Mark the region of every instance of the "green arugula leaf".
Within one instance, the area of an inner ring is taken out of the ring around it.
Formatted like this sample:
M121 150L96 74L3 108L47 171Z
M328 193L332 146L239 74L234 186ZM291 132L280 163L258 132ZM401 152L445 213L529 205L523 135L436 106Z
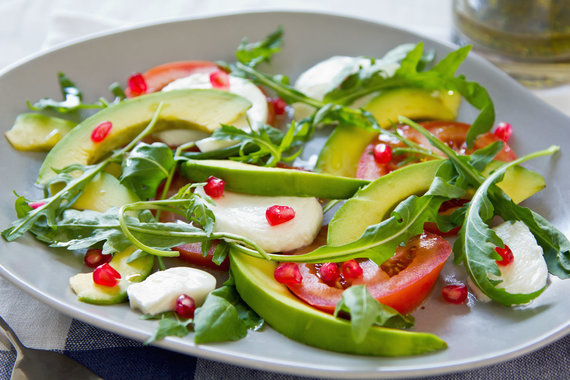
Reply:
M143 319L153 319L160 318L158 327L150 338L144 342L145 345L162 339L168 336L172 336L183 337L189 334L189 327L193 320L191 319L186 319L179 316L174 312L167 312L165 313L161 313L159 317L155 316L143 316Z
M260 328L263 324L263 320L248 307L241 299L231 281L225 283L222 287L215 290L210 293L201 307L196 309L194 322L195 338L195 343L202 343L228 341L233 341L241 339L247 335L248 328L256 330Z
M164 179L168 177L170 170L174 167L175 163L172 150L164 144L160 143L154 143L150 145L141 143L132 150L122 162L122 174L120 178L120 182L143 199L155 198L157 189Z
M525 156L501 166L485 179L479 171L421 126L406 118L400 117L400 121L409 125L427 138L433 146L439 149L447 155L460 175L475 186L477 190L467 208L451 216L457 219L465 219L460 234L454 245L455 261L459 263L464 261L468 272L473 281L488 297L506 305L525 303L538 296L541 291L529 294L511 294L496 287L497 281L490 279L487 274L498 276L500 272L495 262L498 258L494 250L495 246L504 247L500 238L489 228L488 223L495 214L506 220L519 220L527 225L544 251L544 255L550 272L562 278L568 278L570 274L570 243L563 233L559 231L541 216L530 210L515 204L495 183L500 181L508 168L531 159L556 153L559 149L557 145ZM481 165L491 157L499 148L498 144L479 151L480 156L474 160L477 165Z
M295 147L296 138L295 134L296 132L295 123L292 123L286 134L277 129L267 125L260 125L258 130L245 131L232 126L224 125L213 132L212 137L216 139L227 140L235 140L240 142L239 156L228 157L232 160L255 164L259 164L272 167L277 165L280 161L290 162L297 158L302 152L301 147L286 157L286 153L292 151ZM257 148L252 150L252 146Z
M415 319L411 316L406 316L402 315L392 308L382 304L371 296L365 285L353 285L345 290L342 294L341 299L335 307L334 316L337 318L340 312L349 313L352 330L352 335L355 342L362 342L365 338L369 330L373 325L394 328L405 328L413 326Z
M280 26L276 31L267 36L264 40L249 44L247 38L244 38L240 44L235 54L237 61L250 67L254 67L261 62L269 62L274 53L278 53L281 49L283 29Z
M469 147L473 145L474 140L478 135L488 131L492 127L494 120L494 109L492 101L485 89L476 83L466 81L464 76L460 75L456 77L455 72L466 57L471 47L467 46L452 52L438 63L431 69L423 72L418 70L423 54L423 43L418 43L402 60L399 68L393 75L389 76L383 71L361 71L358 80L350 80L344 85L334 89L325 95L324 102L347 105L364 96L375 92L394 88L411 87L422 88L428 90L451 90L458 91L468 102L481 111L468 133L466 140Z

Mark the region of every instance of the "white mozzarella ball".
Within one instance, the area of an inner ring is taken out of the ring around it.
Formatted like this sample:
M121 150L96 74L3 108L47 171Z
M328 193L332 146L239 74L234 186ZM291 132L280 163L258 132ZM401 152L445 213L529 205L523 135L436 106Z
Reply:
M267 252L281 252L296 249L310 244L315 238L321 228L323 216L322 208L316 198L306 197L271 196L262 196L243 194L224 191L223 196L213 199L216 206L210 206L216 218L214 231L236 234L252 240ZM293 219L279 225L271 226L266 219L266 210L273 205L289 206L296 212ZM202 189L196 189L199 193L204 194Z
M176 300L180 295L185 294L193 298L197 306L202 304L207 296L216 286L216 280L214 276L202 270L188 267L174 267L163 271L159 271L152 274L143 281L139 283L133 283L127 288L127 292L131 308L140 310L144 313L153 315L168 311L172 311L176 309Z
M523 222L517 221L513 223L508 222L503 223L493 229L496 233L511 250L513 254L513 260L510 264L503 266L499 266L501 276L488 275L490 279L503 281L496 287L504 289L509 293L518 294L528 294L540 290L546 285L548 278L548 269L545 261L543 257L543 250L537 243L534 237L527 226ZM483 301L489 300L471 281L469 284L477 298Z

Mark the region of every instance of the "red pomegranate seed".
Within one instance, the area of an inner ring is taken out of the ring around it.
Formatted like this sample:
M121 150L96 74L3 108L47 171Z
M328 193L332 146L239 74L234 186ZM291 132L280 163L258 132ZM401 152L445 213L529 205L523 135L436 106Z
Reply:
M461 284L459 285L448 285L442 288L442 295L445 301L456 304L460 304L464 303L467 298L467 294L468 294L466 285Z
M111 287L117 285L118 281L121 277L120 273L118 272L107 263L106 263L99 266L94 270L93 275L93 280L96 284L104 286Z
M506 143L510 138L512 134L513 130L511 124L503 122L502 122L497 125L497 127L494 132L495 136L497 137Z
M207 183L204 187L204 190L207 195L213 198L217 198L222 196L224 191L225 183L225 181L216 177L212 176L210 176L207 181Z
M321 266L319 270L320 276L322 280L326 283L334 283L340 276L340 272L337 264L335 263L326 263Z
M28 203L28 207L29 205L32 209L36 209L44 205L46 203L43 201L35 201L37 202L32 202Z
M501 260L497 260L496 263L501 266L505 266L510 264L513 262L514 258L512 251L506 244L503 248L497 247L495 248L496 252L500 255L502 259Z
M141 73L135 73L128 78L128 87L132 94L135 96L141 95L146 93L148 88L145 79Z
M273 104L273 109L276 115L283 115L285 112L287 105L287 104L283 99L278 97L271 100L272 106Z
M278 265L274 272L274 277L277 282L284 284L292 284L290 285L299 284L302 282L302 276L298 267L296 263L283 263Z
M345 279L355 279L363 275L363 271L362 269L356 260L352 259L347 261L343 263L341 269L342 269L342 273Z
M84 257L84 263L91 268L95 268L102 264L107 263L111 260L112 256L111 254L103 254L101 249L88 249Z
M225 71L221 70L213 71L210 75L210 82L213 88L218 89L225 90L229 90L230 83L229 76Z
M291 220L295 217L295 213L294 209L288 206L283 206L276 205L269 207L266 211L266 218L268 222L271 226L279 225Z
M110 132L112 128L112 123L109 121L104 121L95 127L95 128L92 132L91 136L91 140L96 143L98 143L104 140Z
M194 317L194 313L196 308L195 302L193 298L185 294L181 294L177 299L176 304L176 313L182 317L189 319Z
M392 149L389 145L382 143L378 143L380 144L375 145L373 152L375 161L379 164L386 164L390 162L392 158Z

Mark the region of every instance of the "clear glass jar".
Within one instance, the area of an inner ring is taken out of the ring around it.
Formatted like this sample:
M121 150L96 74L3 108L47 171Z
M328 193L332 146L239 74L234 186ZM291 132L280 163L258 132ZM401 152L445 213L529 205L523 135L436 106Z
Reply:
M475 50L527 85L544 86L570 82L570 0L453 0L453 12L456 40L461 44L472 44Z

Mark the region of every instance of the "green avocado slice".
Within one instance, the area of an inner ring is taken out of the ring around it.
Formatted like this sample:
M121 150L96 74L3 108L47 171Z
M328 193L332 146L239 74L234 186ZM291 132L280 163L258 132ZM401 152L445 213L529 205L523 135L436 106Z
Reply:
M397 204L412 195L421 195L429 189L437 170L444 160L432 160L404 167L379 178L360 190L356 195L342 205L337 211L329 224L327 244L333 246L342 245L357 240L368 226L382 221ZM545 187L543 176L519 166L510 168L498 186L510 196L514 202L519 203ZM482 174L487 174L502 163L493 161Z
M283 285L275 281L273 275L277 263L255 258L240 253L235 250L230 250L230 264L237 290L244 301L272 327L277 331L290 338L308 345L328 350L353 354L383 356L397 356L421 354L446 348L446 343L433 334L377 327L371 327L363 342L355 342L352 336L351 327L349 322L313 308L298 299Z
M398 120L399 114L414 120L453 120L457 116L457 112L461 102L461 97L458 93L450 92L436 92L413 88L405 88L385 91L374 98L366 105L365 109L373 114L381 127L386 128ZM315 169L316 171L340 176L355 177L359 160L365 148L377 134L354 126L338 125L327 140L319 155Z
M228 160L188 160L183 163L181 172L193 182L204 182L211 176L223 179L227 190L243 193L258 195L283 196L316 197L327 199L348 199L360 188L371 182L366 180L342 177L293 169L273 168L262 167Z
M12 146L16 149L24 151L48 151L68 133L76 126L76 123L60 118L34 113L24 113L17 116L13 127L4 134Z
M46 157L40 169L37 183L44 184L55 175L54 169L61 169L72 164L90 164L96 162L114 150L128 143L146 127L154 115L159 104L163 104L162 110L159 116L155 131L170 129L194 129L207 132L211 132L222 124L230 124L245 113L251 104L247 99L226 91L202 89L191 89L162 92L146 95L123 101L99 112L82 122L56 144ZM94 129L101 123L109 120L113 124L110 132L102 142L92 142L91 135Z
M154 256L148 255L139 258L131 262L127 262L130 256L136 248L131 247L121 252L115 254L108 264L121 274L121 278L116 286L110 287L95 284L92 273L80 273L70 278L69 282L72 289L76 294L79 301L94 304L115 304L123 302L127 300L127 288L131 283L140 282L150 275L154 264Z

